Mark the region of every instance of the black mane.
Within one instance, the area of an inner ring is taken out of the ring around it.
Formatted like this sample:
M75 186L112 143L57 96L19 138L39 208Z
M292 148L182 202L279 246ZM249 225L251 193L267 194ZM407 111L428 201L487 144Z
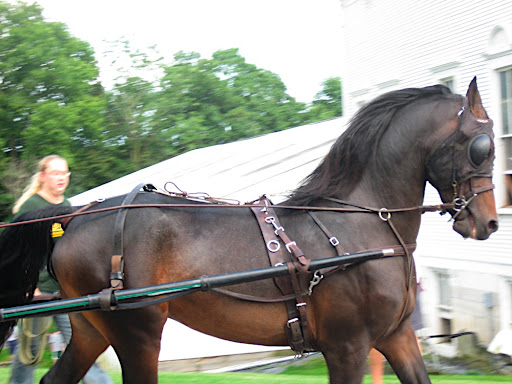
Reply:
M297 205L307 205L323 197L335 197L350 193L360 180L364 169L379 143L381 138L389 127L395 114L405 106L422 99L437 96L453 95L448 87L441 85L436 85L423 88L410 88L389 92L378 97L360 109L352 119L347 129L336 141L327 155L318 166L301 184L296 190L292 192L286 204Z

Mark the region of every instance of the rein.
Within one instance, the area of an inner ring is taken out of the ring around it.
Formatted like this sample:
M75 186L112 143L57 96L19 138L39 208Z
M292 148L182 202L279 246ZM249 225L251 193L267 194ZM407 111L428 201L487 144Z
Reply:
M32 224L47 221L58 221L79 216L123 209L156 208L243 208L245 209L259 206L251 203L246 204L210 203L202 205L201 204L181 203L179 204L130 204L96 209L85 211L80 210L76 212L68 214L42 218L10 223L4 222L0 223L0 228L4 228L22 225ZM376 208L360 206L340 200L332 198L323 198L344 205L350 206L352 208L316 206L302 206L274 205L273 209L281 209L311 211L351 212L374 213L388 216L392 213L416 211L421 211L421 213L430 212L438 212L445 213L450 209L457 209L456 203L445 203L434 205L425 205L412 207L388 209L389 208Z

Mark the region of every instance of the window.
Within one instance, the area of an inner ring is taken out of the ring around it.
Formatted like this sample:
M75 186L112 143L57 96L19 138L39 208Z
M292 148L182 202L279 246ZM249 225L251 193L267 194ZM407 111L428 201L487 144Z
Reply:
M512 67L499 72L500 100L502 125L503 129L501 139L503 140L503 144L505 159L505 182L507 194L506 199L508 205L512 205Z
M448 270L440 269L435 270L437 281L437 307L439 330L441 334L452 334L452 322L453 314L451 297L452 297L450 281L450 273ZM451 342L450 337L445 339L441 339L440 342Z
M442 318L440 320L440 328L441 334L446 335L451 335L452 333L452 324L450 319ZM440 340L440 342L447 343L451 343L452 339L451 337L445 337Z
M443 271L438 273L439 291L439 305L447 309L451 307L451 291L450 287L449 274Z
M511 329L512 327L512 280L509 280L508 283L508 301L505 305L505 308L508 308L508 320L509 320L508 324Z
M453 77L448 77L440 80L440 84L447 86L452 92L455 92L454 87L454 81Z

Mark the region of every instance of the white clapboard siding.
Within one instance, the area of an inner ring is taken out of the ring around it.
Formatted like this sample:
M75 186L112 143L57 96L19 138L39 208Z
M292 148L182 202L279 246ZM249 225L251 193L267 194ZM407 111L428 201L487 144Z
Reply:
M382 93L401 88L433 85L448 77L454 79L454 92L464 94L471 79L476 75L483 103L488 113L495 122L496 144L495 181L498 206L504 201L505 188L503 175L504 153L499 137L501 132L498 78L496 69L512 67L512 2L488 0L442 0L420 1L398 0L340 0L343 11L343 34L344 64L342 74L345 116L350 119L360 106ZM441 331L441 318L450 319L452 331L467 330L475 331L483 342L488 342L500 329L512 327L512 208L499 208L500 230L484 242L464 240L452 230L447 217L431 213L424 214L415 254L425 286L423 308L427 324L433 333ZM450 277L451 301L452 308L446 311L439 306L438 274L447 272ZM424 201L430 205L440 201L435 191L429 186ZM498 39L493 33L498 30L503 31ZM493 305L490 315L488 305Z

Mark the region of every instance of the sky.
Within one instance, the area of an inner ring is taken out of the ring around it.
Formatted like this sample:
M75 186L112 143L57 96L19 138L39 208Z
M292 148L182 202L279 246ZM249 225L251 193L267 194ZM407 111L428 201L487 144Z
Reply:
M132 47L142 49L155 45L169 64L177 51L196 52L203 58L210 58L213 52L223 49L239 48L239 53L250 63L279 75L286 86L290 95L302 102L311 102L317 92L321 90L321 83L329 77L341 76L342 21L340 0L135 0L26 0L27 3L37 2L44 8L43 15L49 21L60 21L67 25L71 34L90 43L95 50L101 71L100 78L106 87L113 77L112 68L102 57L102 53L109 48L105 41L128 40Z

